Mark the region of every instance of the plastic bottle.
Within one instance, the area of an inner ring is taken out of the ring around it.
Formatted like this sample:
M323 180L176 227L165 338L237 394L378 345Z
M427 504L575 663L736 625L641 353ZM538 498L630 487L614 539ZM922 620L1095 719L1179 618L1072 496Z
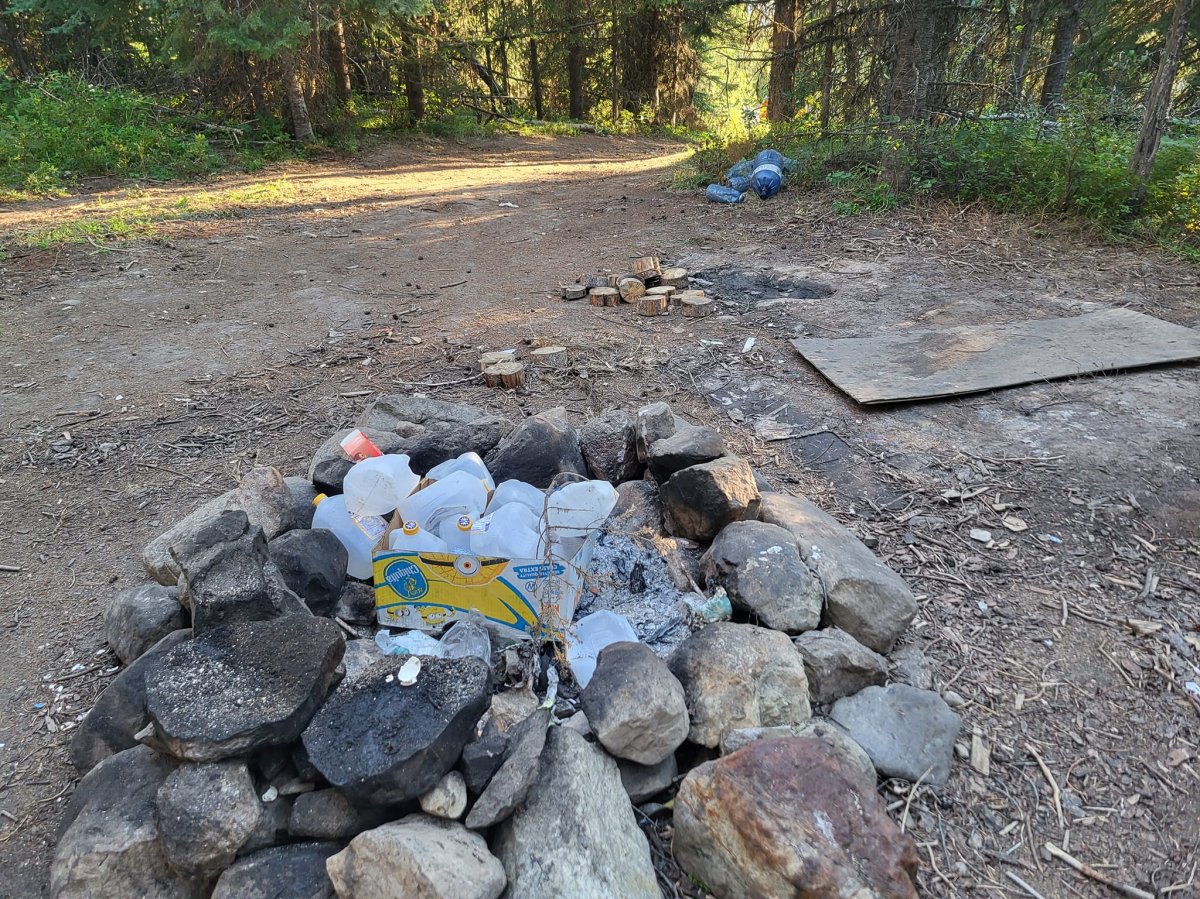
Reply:
M463 471L456 471L405 498L398 507L404 521L416 521L423 530L439 533L442 522L465 514L474 519L479 517L487 503L487 491L480 479L473 474Z
M437 535L421 529L418 523L414 521L406 521L400 528L392 532L389 539L389 547L392 551L405 552L436 552L444 553L449 551L444 541Z
M456 553L469 553L471 549L471 536L474 520L470 515L464 514L454 518L447 518L442 521L439 527L439 535L446 545L449 552Z
M567 484L549 495L546 506L546 517L547 531L552 540L564 541L572 538L585 539L594 531L601 528L619 499L616 489L607 481L591 480Z
M594 672L598 655L603 648L613 643L629 641L637 642L638 638L630 623L621 615L608 610L600 610L577 621L567 631L567 656L569 665L580 687L586 687Z
M408 455L399 454L378 456L366 458L352 466L345 476L343 487L347 510L358 515L382 515L395 509L415 488L421 479L411 471Z
M352 516L345 507L345 498L341 495L330 497L320 493L313 501L315 508L312 527L331 530L348 552L347 572L351 577L369 580L373 576L372 550L383 534L387 525L383 519L375 516Z
M736 204L741 202L744 195L733 188L717 184L709 184L706 191L706 197L709 202L713 202L727 204Z
M784 159L782 155L776 151L768 149L757 154L752 163L753 169L750 180L750 187L762 201L776 195L782 187Z
M426 476L430 481L438 481L457 471L464 471L474 475L482 481L486 490L490 492L496 488L495 482L481 457L476 452L467 452L455 458L443 462L430 469Z
M472 553L479 555L526 559L534 558L537 552L539 519L528 507L518 502L511 502L501 506L492 513L479 520L472 529L470 544Z
M448 658L457 658L478 657L490 665L492 655L490 634L486 628L482 615L477 612L472 612L467 617L459 619L446 630L439 642L443 657Z
M544 491L529 484L515 479L510 479L502 482L496 487L486 509L489 513L493 512L501 506L513 503L525 504L539 519L545 511L546 495Z

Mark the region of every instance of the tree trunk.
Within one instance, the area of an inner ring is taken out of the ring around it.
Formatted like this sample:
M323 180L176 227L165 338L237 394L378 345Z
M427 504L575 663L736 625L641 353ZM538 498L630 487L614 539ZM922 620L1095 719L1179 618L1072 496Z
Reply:
M543 119L543 98L537 41L531 36L528 43L531 87L535 116L539 120ZM526 0L528 27L531 34L536 32L536 15L534 0Z
M919 121L925 117L933 41L933 26L935 6L944 5L945 0L900 0L894 26L894 48L885 105L887 114L903 121Z
M582 120L585 114L584 83L585 53L582 41L577 31L572 30L567 60L568 71L569 117L574 120Z
M1052 49L1043 84L1040 105L1049 115L1057 114L1061 105L1061 97L1066 80L1074 43L1078 31L1080 15L1083 0L1069 0L1069 4L1061 16L1057 19Z
M831 98L834 73L834 38L831 30L830 35L825 44L824 55L822 66L821 87L820 127L823 134L828 131L831 115ZM833 28L833 20L837 13L837 0L829 0L827 11L829 29Z
M768 83L768 94L767 113L769 122L781 122L790 119L794 111L792 92L797 61L794 50L796 42L796 28L795 24L797 0L774 0L771 49L772 53Z
M298 141L307 142L315 138L302 85L296 71L294 58L291 53L286 53L281 56L282 72L292 120L294 137Z
M334 80L335 93L339 101L344 103L350 100L352 88L351 76L344 23L340 3L333 5L331 12L332 23L329 34L330 58L330 66Z
M611 16L610 32L611 40L611 61L610 72L612 105L611 114L612 123L614 127L619 124L620 98L620 89L618 65L619 43L618 12L618 5L617 0L611 0L610 6Z
M1173 15L1156 74L1147 94L1141 131L1131 159L1131 169L1138 181L1130 202L1131 215L1136 216L1144 203L1148 182L1167 123L1172 95L1172 89L1178 70L1191 14L1196 7L1198 0L1175 0Z
M423 73L416 36L411 27L405 27L402 32L402 73L407 105L409 125L414 125L424 117L425 111L424 86Z
M927 84L925 106L925 117L945 112L947 108L948 91L945 83L952 48L958 36L959 10L957 2L940 3L934 11L930 56L927 71Z
M1016 55L1013 60L1008 102L1004 104L1006 108L1017 108L1025 104L1025 80L1033 42L1042 11L1042 3L1038 0L1027 0L1022 6L1022 14Z
M16 20L12 11L7 10L8 14L0 15L0 33L3 37L2 44L11 62L9 70L11 77L18 79L25 79L34 77L37 73L36 66L25 48L23 40L23 28Z

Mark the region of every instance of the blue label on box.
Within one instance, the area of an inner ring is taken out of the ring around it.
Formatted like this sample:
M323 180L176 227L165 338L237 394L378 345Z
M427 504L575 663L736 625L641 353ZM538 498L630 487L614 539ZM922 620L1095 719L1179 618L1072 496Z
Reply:
M414 600L419 599L428 593L429 585L422 571L413 563L405 559L400 559L388 565L384 573L384 580L399 596L406 600Z
M520 580L530 580L549 577L551 570L551 563L539 563L541 564L513 566L513 571ZM565 566L559 563L553 563L553 575L560 576L566 571Z

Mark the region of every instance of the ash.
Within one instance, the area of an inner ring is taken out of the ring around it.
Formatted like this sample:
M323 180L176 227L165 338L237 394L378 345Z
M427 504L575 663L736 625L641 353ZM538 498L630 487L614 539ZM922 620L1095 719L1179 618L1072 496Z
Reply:
M661 557L650 543L623 534L608 533L601 536L595 548L592 561L585 576L584 590L575 616L576 620L592 612L607 610L623 615L630 623L640 639L660 656L667 656L690 632L688 621L690 614L684 602L685 597L692 595L676 588Z

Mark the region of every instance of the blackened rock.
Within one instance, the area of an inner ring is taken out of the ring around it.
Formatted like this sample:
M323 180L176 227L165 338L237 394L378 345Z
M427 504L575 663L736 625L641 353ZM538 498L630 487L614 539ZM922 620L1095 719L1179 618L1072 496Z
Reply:
M286 532L268 543L268 553L278 568L287 586L300 597L315 615L330 615L339 599L346 581L348 554L343 544L331 531L324 529L307 529Z
M535 416L521 423L488 454L485 461L496 483L509 479L521 480L541 489L547 488L556 476L565 471L587 477L587 470L579 446L579 439L574 429L562 423Z
M318 491L309 479L297 476L284 477L285 483L292 495L293 503L291 529L304 529L311 528L315 510L314 501L317 495Z
M581 452L591 476L617 485L640 478L644 464L638 458L633 416L624 411L614 409L588 421L580 431Z
M344 492L344 479L354 464L347 458L335 458L320 462L314 468L312 476L312 483L316 491L328 496L339 495Z
M179 645L155 660L145 673L147 709L156 729L156 741L174 756L194 761L213 761L297 740L334 681L345 645L339 629L331 620L312 616L293 615L269 621L242 623L220 627Z
M330 460L340 460L349 461L341 445L341 441L355 429L344 429L333 434L325 441L313 456L307 473L308 479L314 481L317 468L323 463ZM359 429L382 453L401 452L406 440L391 430L380 430L365 427Z
M248 856L263 849L289 842L289 825L291 812L294 804L294 797L278 795L271 799L268 793L268 801L262 801L263 812L258 826L239 851L239 856Z
M618 759L618 765L622 783L632 803L636 804L641 803L658 795L670 787L678 773L677 761L673 752L659 763L651 765L643 765L624 759Z
M477 830L491 826L508 817L525 798L537 777L538 760L545 745L551 710L539 708L513 729L509 751L503 764L492 778L468 815L465 823L469 828Z
M206 882L177 873L169 865L160 842L155 807L155 793L176 765L142 746L120 753L97 766L79 785L64 817L64 827L53 857L50 874L50 895L56 899L122 899L135 896L150 899L200 899L208 894Z
M652 482L644 480L633 480L620 484L617 489L618 497L617 503L605 525L607 532L653 537L662 533L662 507L657 486Z
M612 755L644 765L657 765L672 755L688 736L689 719L683 687L662 660L645 644L634 642L619 642L605 647L600 652L592 678L580 696L581 704L592 730L606 750Z
M224 762L182 765L169 775L157 791L156 799L158 824L164 853L172 867L181 872L202 877L215 877L233 862L238 852L259 826L263 811L247 766L243 759Z
M673 436L677 428L677 420L669 405L664 402L655 402L637 410L635 421L635 447L638 459L643 462L648 461L650 446L659 440Z
M334 617L340 618L349 623L366 625L376 623L375 591L372 585L353 580L347 579L334 610Z
M746 612L768 627L793 634L816 628L820 622L823 600L822 585L801 557L795 539L785 528L756 521L737 521L723 528L701 562L709 585L718 583L726 589L733 607Z
M181 601L191 609L194 629L198 635L218 626L235 622L259 621L299 613L310 614L302 601L286 587L270 560L262 528L250 525L245 512L231 511L218 516L170 551L180 570L179 584Z
M803 658L812 700L819 703L830 703L870 686L882 686L887 677L887 660L861 644L848 634L836 627L806 632L795 638L793 642Z
M473 794L481 794L505 760L508 751L510 738L507 733L493 732L467 744L463 749L461 765L467 787Z
M187 616L179 601L177 588L153 584L146 584L123 591L117 595L107 608L104 620L107 641L122 662L127 665L172 631L188 627Z
M485 416L466 424L457 424L441 429L429 430L419 436L410 439L403 451L410 457L410 466L415 473L424 474L436 465L472 451L483 457L514 429L513 422L498 416Z
M326 702L303 733L303 743L312 762L322 775L353 802L391 804L413 799L428 791L458 760L474 726L489 705L491 680L489 666L478 658L444 659L422 657L423 666L414 686L402 686L395 679L395 673L408 658L390 657L353 680L344 682Z
M169 634L140 656L112 680L71 736L69 752L73 765L83 775L110 756L139 745L133 737L150 722L146 707L145 672L159 656L192 637L191 629L180 629Z
M663 484L661 491L666 529L669 533L708 543L727 525L735 521L758 518L761 501L750 465L738 457L729 456L678 471Z
M676 431L673 435L656 441L649 446L647 453L648 467L654 478L660 482L664 481L676 472L694 465L710 462L724 455L725 451L723 440L718 432L708 427L692 427Z
M380 814L375 810L364 811L354 806L336 789L324 789L301 794L295 799L287 829L293 837L304 839L331 840L342 840L351 838L363 830L381 823Z
M326 872L326 860L341 849L338 843L309 842L264 849L240 860L221 875L210 899L335 899L335 892Z

